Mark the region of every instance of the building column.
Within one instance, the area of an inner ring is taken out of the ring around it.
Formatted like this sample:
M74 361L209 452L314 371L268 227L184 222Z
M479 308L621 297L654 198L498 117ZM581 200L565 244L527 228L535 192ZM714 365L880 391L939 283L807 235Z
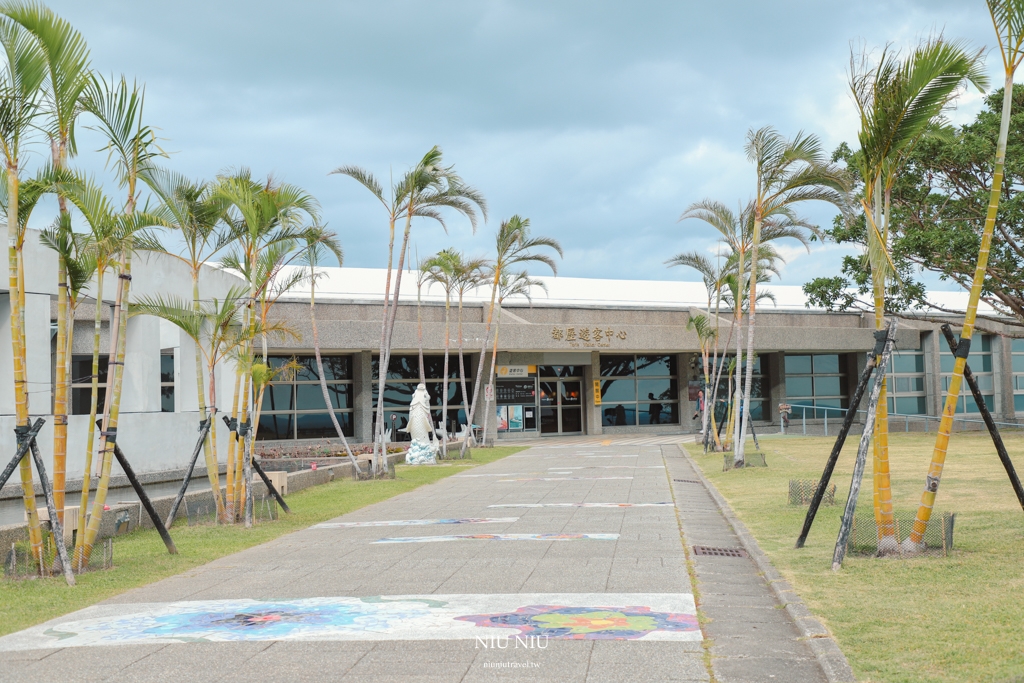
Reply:
M594 382L600 379L600 353L596 351L591 351L591 364L583 367L583 390L582 394L585 429L585 433L589 435L599 435L603 434L602 407L597 402L600 398L599 393L595 391Z
M773 423L778 412L778 406L787 402L787 397L785 385L784 352L779 352L762 355L762 373L766 375L768 386L767 396L768 400L767 413L766 417ZM781 430L781 416L779 418Z
M1011 340L1003 335L993 335L992 342L993 375L994 387L994 412L998 421L1015 422L1015 414L1013 393L1012 344Z
M921 346L924 352L926 401L928 415L940 416L944 407L945 393L942 382L940 354L940 344L946 344L944 336L940 333L928 332L922 334Z
M358 443L370 443L372 439L373 406L372 397L373 386L372 367L372 353L368 351L361 351L353 354L353 424L354 432L353 439Z

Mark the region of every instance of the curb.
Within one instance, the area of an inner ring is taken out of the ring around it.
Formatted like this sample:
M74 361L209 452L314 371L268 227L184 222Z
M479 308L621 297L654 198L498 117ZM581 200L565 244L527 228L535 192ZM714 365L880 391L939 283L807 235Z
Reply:
M741 544L763 575L779 602L787 612L801 634L807 641L827 679L831 683L856 683L856 679L848 661L828 629L813 615L793 588L777 571L744 524L736 517L728 503L705 476L700 468L684 448L677 446L736 534Z

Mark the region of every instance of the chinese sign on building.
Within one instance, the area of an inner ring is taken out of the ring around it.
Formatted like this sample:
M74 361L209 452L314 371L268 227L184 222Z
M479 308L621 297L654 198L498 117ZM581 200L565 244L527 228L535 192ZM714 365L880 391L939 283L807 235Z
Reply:
M553 327L551 334L553 341L560 342L574 348L609 348L614 340L627 340L627 332L623 330L616 330L612 328L592 327Z

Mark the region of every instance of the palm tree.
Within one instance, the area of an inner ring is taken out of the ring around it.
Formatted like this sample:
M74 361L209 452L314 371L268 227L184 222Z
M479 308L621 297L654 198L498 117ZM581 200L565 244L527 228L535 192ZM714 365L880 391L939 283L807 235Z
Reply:
M151 128L143 124L144 88L134 83L130 86L124 77L111 84L97 77L92 79L84 97L84 107L98 122L97 128L107 139L108 162L113 165L120 185L126 192L126 202L117 222L118 268L118 284L110 329L110 357L115 359L110 365L100 436L101 472L82 550L81 563L86 565L99 530L110 476L114 447L112 436L116 435L124 373L124 361L126 353L128 308L135 234L146 228L162 224L158 217L136 211L140 176L156 157L165 155L156 144L156 136Z
M454 288L458 295L457 329L460 385L463 407L468 419L470 399L467 390L465 375L463 322L463 311L464 295L469 291L479 287L483 280L482 270L485 264L485 259L464 260L459 253L459 262L456 267ZM467 421L466 430L466 440L472 439L472 424Z
M477 208L487 220L486 201L478 191L465 184L452 167L442 167L442 151L435 146L408 172L392 188L390 201L384 199L382 187L372 174L357 166L342 166L331 172L351 177L371 191L389 213L389 249L379 365L382 370L378 379L378 395L383 397L386 371L390 361L391 341L396 318L402 275L410 238L413 217L423 217L436 220L447 230L441 209L448 207L469 218L474 233L477 226ZM377 452L383 448L384 420L384 401L378 400L373 452L374 473L382 472L385 466L383 455ZM395 228L398 221L405 219L405 228L395 274L394 295L391 286L394 252Z
M425 384L425 369L423 347L422 301L421 299L422 289L425 284L429 287L429 268L427 264L427 260L422 260L417 257L417 264L416 268L417 280L417 328L418 350L418 359L419 379L420 383Z
M491 367L495 367L498 345L498 340L503 307L503 303L507 298L519 296L524 297L532 305L532 287L538 287L547 292L547 286L542 280L531 278L525 270L513 275L507 271L500 277L497 301L497 313L494 324L495 330L492 352ZM490 410L485 410L481 445L486 445L486 432ZM481 355L486 352L488 339L484 337ZM493 383L493 376L490 381Z
M24 225L19 214L19 193L22 169L22 146L31 132L38 112L42 86L46 72L45 58L35 39L24 31L20 26L5 16L0 19L0 42L6 59L0 70L0 89L3 93L0 103L0 146L6 183L6 212L8 239L8 286L10 306L16 427L19 445L29 424L24 309L25 303L23 259ZM25 507L29 523L29 536L32 552L41 570L43 566L42 539L32 483L31 460L25 457L19 466Z
M320 228L315 232L310 231L303 252L302 260L309 268L311 325L317 369L325 405L335 429L346 451L356 475L360 474L358 462L352 451L342 428L337 419L330 397L320 351L318 330L316 320L315 292L316 280L325 273L316 271L318 264L322 263L329 254L337 260L339 267L343 264L343 252L335 234Z
M953 369L926 483L910 536L905 543L911 551L921 548L940 482L957 402L960 394L963 374L972 337L1002 190L1007 143L1012 106L1013 77L1024 56L1024 4L1018 0L986 0L997 36L1004 69L1003 104L988 209L982 235L978 258Z
M529 219L514 215L506 221L502 222L496 235L496 256L491 266L492 284L492 291L484 337L484 348L490 335L497 296L499 292L502 275L526 264L539 263L546 265L557 275L557 265L552 257L536 250L544 248L554 250L560 258L563 254L561 246L556 239L542 236L537 237L531 236ZM473 397L478 396L484 368L485 353L481 352L474 386ZM496 353L493 357L487 383L493 388L496 358ZM486 432L490 410L490 400L485 397L484 432ZM473 401L468 417L468 423L472 426L477 402ZM463 446L463 458L466 445L464 441ZM496 349L497 334L494 341Z
M148 250L162 253L183 263L188 269L191 278L193 307L197 314L200 310L200 296L199 279L203 267L225 244L218 239L217 228L225 215L226 203L212 192L210 184L204 181L193 181L182 175L162 168L151 168L141 177L161 204L160 212L167 228L175 231L177 237L183 244L181 251L172 250L155 240L146 246ZM206 397L206 383L203 359L198 340L193 339L196 349L194 354L196 379L197 401L201 422L209 419ZM207 474L219 499L219 466L213 455L209 439L212 429L203 444ZM229 481L228 491L233 487Z
M865 58L851 58L851 88L860 118L858 169L864 184L864 195L861 201L866 221L867 245L866 259L871 268L875 310L875 325L877 330L884 328L886 281L896 273L889 256L888 240L891 189L911 152L922 137L933 134L944 111L965 84L972 83L981 89L987 84L981 61L982 53L969 54L960 43L949 43L940 37L923 42L902 62L897 53L887 49L882 54L877 65L871 67ZM896 544L889 477L887 402L885 384L876 409L876 433L874 453L874 505L880 552L896 552Z
M456 282L459 275L459 269L462 262L462 255L453 249L446 249L439 252L428 260L426 264L429 280L440 285L445 293L445 328L442 397L442 455L447 458L448 424L448 391L449 369L450 335L450 318L451 296L456 287ZM379 371L381 375L386 374L386 368L381 367ZM383 403L382 397L377 403Z
M762 227L765 221L778 216L787 221L790 230L795 230L799 226L818 235L818 229L798 219L793 213L794 205L808 201L824 201L845 210L849 183L845 171L827 160L816 137L799 133L791 140L787 140L770 126L748 132L746 148L747 159L756 166L756 191L753 203L753 226L751 246L751 259L753 263L760 263L759 252L762 242ZM749 310L748 314L746 367L743 397L742 425L736 447L735 463L740 465L744 460L745 437L749 422L749 405L753 382L757 292L758 277L750 277Z
M89 54L84 39L70 24L45 7L34 3L10 2L0 7L0 12L24 28L37 42L46 64L46 78L40 110L47 120L45 130L50 142L53 169L64 169L69 156L75 153L73 129L81 108L81 97L90 79ZM53 473L54 503L58 517L63 525L66 470L69 379L68 370L70 361L67 356L69 327L68 322L68 264L64 259L65 255L58 250L58 282L57 351L54 386L54 428ZM66 201L63 196L57 196L61 215L67 215ZM65 221L54 224L58 229L66 225L70 231L70 223ZM66 244L74 243L72 239L64 238Z
M714 431L714 410L708 410L708 406L714 406L714 391L711 385L712 370L717 366L720 334L720 311L724 281L728 271L729 262L723 268L721 252L714 263L708 255L697 252L679 253L665 262L670 267L680 266L695 269L701 275L707 294L705 323L692 323L688 319L688 329L697 329L699 340L704 336L703 327L710 327L712 317L715 324L710 328L708 340L713 342L713 352L709 355L702 346L702 356L704 376L705 410L702 419L702 435L705 453L708 449L709 433ZM711 312L714 303L714 313Z
M261 301L264 314L267 310L266 288L272 284L272 277L256 277L260 273L271 275L275 268L263 254L269 249L275 249L275 253L287 255L303 237L310 226L319 224L319 205L313 197L294 185L277 182L270 178L264 183L256 182L247 168L220 176L211 194L229 205L226 221L229 230L223 239L236 243L235 262L248 282L248 293L243 325L247 330L244 342L238 352L240 360L236 367L235 396L232 407L232 417L245 425L249 410L254 350L253 346L260 320L256 306ZM248 469L249 448L239 448L237 431L232 433L229 449L229 468L234 485L230 496L235 505L241 502L243 483L247 501L252 493L248 482L243 482L243 472ZM230 461L236 451L242 454L233 465ZM264 336L264 359L266 359L266 340ZM232 507L232 520L238 512Z

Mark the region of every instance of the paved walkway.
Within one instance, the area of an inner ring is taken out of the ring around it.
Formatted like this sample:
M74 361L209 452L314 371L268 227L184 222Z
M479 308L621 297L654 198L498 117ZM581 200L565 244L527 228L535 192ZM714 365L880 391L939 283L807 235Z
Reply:
M688 544L733 549L740 543L677 446L626 444L605 440L584 443L551 442L139 589L27 631L0 638L0 680L43 681L339 681L708 681L710 669L719 683L755 681L826 682L822 666L749 557L687 554ZM698 623L691 575L695 579L702 620Z

